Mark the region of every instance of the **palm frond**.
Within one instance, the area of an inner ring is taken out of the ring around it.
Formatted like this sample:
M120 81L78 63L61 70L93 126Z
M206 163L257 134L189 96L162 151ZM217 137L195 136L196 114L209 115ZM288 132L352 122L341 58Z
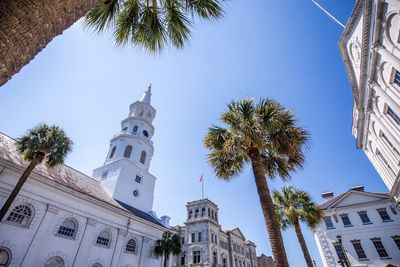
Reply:
M120 45L126 44L130 41L132 42L133 37L138 27L139 21L139 17L142 7L141 3L137 0L127 0L124 4L122 9L117 19L115 30L114 34L116 43Z
M43 159L45 163L48 167L53 167L63 163L66 156L72 149L73 144L66 134L62 129L57 126L49 126L45 124L39 124L39 125L31 129L23 136L16 141L17 150L23 157L26 161L31 161L40 153L45 155Z
M167 27L167 32L170 40L173 45L178 48L182 48L188 40L190 36L190 31L189 26L191 25L191 21L188 19L184 13L183 7L180 0L166 0L166 17L165 19Z
M192 12L192 14L198 15L200 17L204 19L219 19L223 16L224 12L222 8L222 4L221 1L217 0L186 0L186 8Z
M95 31L100 32L114 23L115 16L119 13L120 5L119 0L105 0L98 5L94 8L86 15L85 20L87 26L94 28Z
M156 52L162 50L166 42L166 30L163 23L161 10L158 6L154 5L150 6L144 6L142 12L140 13L140 17L137 29L133 34L132 39L135 44L139 45L144 47L151 52ZM154 0L153 3L157 3Z

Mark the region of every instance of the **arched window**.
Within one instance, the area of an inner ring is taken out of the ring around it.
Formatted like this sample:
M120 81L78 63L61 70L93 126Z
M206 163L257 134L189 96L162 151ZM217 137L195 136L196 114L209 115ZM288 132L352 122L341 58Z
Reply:
M195 209L195 217L196 219L199 215L199 209L197 209L199 208Z
M70 218L66 218L60 226L58 232L58 234L66 237L74 238L76 234L77 228L77 223L74 219Z
M141 152L140 162L143 164L145 164L146 158L146 152L144 151Z
M125 251L128 252L135 253L136 251L136 243L135 239L130 239L127 243Z
M109 158L113 158L114 155L116 150L116 146L114 146L111 150L109 157Z
M18 205L20 206L16 206L10 213L7 218L7 221L20 225L24 226L28 226L31 220L32 216L32 210L29 206L25 205Z
M192 219L193 214L193 210L189 210L188 218L191 219Z
M110 243L110 233L108 231L104 230L102 231L101 231L97 238L97 239L96 243L100 245L109 247Z
M57 256L53 256L55 257L52 257L48 260L46 261L45 266L46 267L64 267L65 265L64 261L61 257Z
M1 247L0 248L0 266L3 267L7 267L11 261L11 253L7 248Z
M130 158L132 150L132 146L130 145L126 146L126 147L124 151L124 157L129 158Z
M102 265L98 263L96 263L91 266L92 267L102 267Z
M205 215L205 207L203 207L201 212L201 216L204 217Z

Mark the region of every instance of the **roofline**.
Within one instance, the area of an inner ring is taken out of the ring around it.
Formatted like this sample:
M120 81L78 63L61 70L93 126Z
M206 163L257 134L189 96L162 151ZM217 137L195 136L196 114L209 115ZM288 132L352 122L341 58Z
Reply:
M392 198L388 195L384 196L384 195L371 192L369 192L354 190L351 189L346 192L340 197L333 202L327 207L325 208L321 208L321 210L327 210L329 209L340 201L346 197L351 193L353 192L361 194L369 195L374 196L378 196L382 198L387 198L385 199L389 200ZM321 207L319 206L324 205L322 204L318 206ZM360 203L358 204L362 204L364 203ZM384 194L386 194L385 192ZM365 203L367 203L366 201Z
M339 48L346 68L346 72L350 83L353 94L355 106L357 107L358 112L356 144L357 148L362 148L364 141L365 115L368 102L365 96L367 89L367 81L369 66L368 66L370 50L370 44L372 8L372 0L357 0L355 5L339 41ZM361 11L364 11L363 18L361 48L360 77L359 87L357 81L350 58L348 54L346 43L349 39L357 21L360 15Z
M64 185L34 170L29 177L41 183L51 186L64 192L85 200L90 202L94 204L115 212L119 214L135 220L147 225L149 225L163 231L170 230L169 228L155 224L155 223L148 221L134 215L122 207L117 206L91 195L85 194L77 190L75 190ZM0 164L5 166L7 168L19 172L24 172L25 167L3 158L0 158ZM53 185L57 185L56 187Z

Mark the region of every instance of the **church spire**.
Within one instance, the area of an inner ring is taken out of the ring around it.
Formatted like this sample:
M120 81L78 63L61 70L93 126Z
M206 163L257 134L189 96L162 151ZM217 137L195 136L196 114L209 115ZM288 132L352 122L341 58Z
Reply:
M147 104L150 104L151 96L151 92L152 84L151 81L147 89L144 93L140 101Z

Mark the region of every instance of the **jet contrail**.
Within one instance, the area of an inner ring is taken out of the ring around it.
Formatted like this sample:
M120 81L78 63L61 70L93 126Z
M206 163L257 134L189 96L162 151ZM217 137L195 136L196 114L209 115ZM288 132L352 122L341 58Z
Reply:
M332 15L325 9L319 4L314 0L311 0L312 4L313 3L322 11L328 16L336 23L342 27L343 28L346 26L342 23Z

